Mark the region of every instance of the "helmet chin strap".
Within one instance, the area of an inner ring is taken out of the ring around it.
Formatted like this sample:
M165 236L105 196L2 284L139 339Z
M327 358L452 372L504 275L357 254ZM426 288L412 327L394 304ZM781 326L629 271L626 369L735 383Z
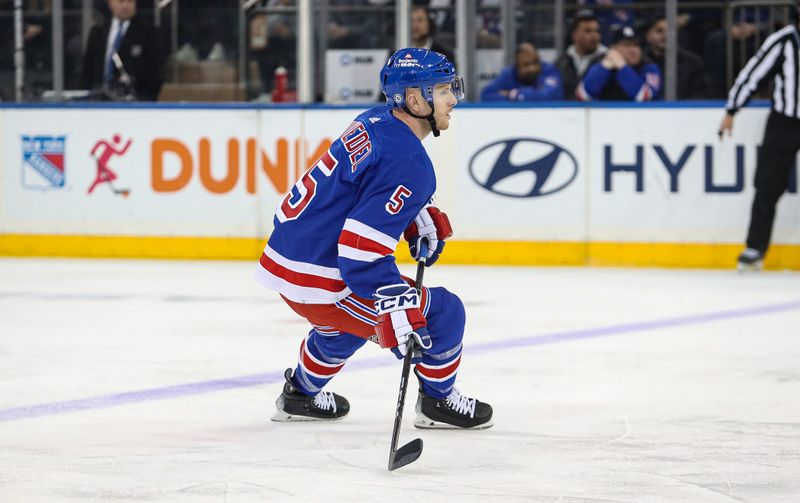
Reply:
M403 107L404 111L413 117L420 119L423 119L428 121L432 130L434 137L439 137L440 132L436 126L436 122L434 116L435 111L433 102L430 100L429 104L431 108L431 112L426 116L417 115L410 111L406 103Z

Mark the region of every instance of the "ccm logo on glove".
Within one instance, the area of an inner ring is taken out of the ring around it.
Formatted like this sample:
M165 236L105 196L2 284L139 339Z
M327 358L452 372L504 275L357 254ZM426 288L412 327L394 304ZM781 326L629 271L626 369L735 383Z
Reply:
M419 347L427 349L431 347L431 340L426 328L427 322L420 308L420 295L416 289L405 284L397 284L378 288L374 296L374 303L377 313L377 323L375 329L379 344L384 348L393 348L393 352L399 357L405 356L410 342L413 339Z
M407 309L420 306L419 296L414 288L412 293L407 293L393 297L383 298L375 302L378 312L390 312L390 311Z

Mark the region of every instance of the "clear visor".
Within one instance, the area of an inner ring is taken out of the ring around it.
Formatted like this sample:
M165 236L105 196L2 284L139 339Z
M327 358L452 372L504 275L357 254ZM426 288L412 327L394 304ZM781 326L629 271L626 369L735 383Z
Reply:
M455 98L460 101L465 97L465 86L464 81L462 76L456 75L454 79L451 83L451 90Z

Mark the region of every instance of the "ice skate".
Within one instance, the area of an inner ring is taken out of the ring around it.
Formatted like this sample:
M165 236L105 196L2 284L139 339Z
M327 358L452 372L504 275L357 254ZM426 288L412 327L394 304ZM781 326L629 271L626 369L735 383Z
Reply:
M738 256L737 270L741 272L752 271L760 271L763 267L763 260L764 258L762 253L752 248L747 248Z
M493 426L492 416L494 412L489 404L481 402L476 399L467 397L454 388L448 397L438 399L427 395L421 388L415 408L418 415L413 423L417 428L430 429L445 428L484 429Z
M284 375L286 380L281 394L276 401L276 411L272 418L273 421L282 422L317 421L340 420L349 413L349 402L343 397L334 393L322 391L314 396L308 396L299 391L292 381L292 369L287 369Z

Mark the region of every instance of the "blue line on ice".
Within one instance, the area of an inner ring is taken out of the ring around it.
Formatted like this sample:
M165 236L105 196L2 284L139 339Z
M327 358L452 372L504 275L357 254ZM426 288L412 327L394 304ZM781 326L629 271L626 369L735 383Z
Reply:
M107 408L122 405L260 385L283 382L283 371L258 374L118 393L74 400L31 405L4 409L0 409L0 422L18 420L84 410ZM616 325L603 326L473 344L469 344L465 349L470 354L573 341L577 340L640 332L771 314L800 309L800 300L784 303L705 313ZM361 370L398 364L395 359L387 355L350 362L348 370Z

